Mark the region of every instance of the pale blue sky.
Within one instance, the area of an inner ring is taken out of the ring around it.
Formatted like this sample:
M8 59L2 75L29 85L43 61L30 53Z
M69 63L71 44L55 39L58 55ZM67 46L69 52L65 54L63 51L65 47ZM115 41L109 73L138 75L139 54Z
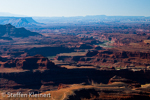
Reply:
M54 16L66 16L64 17L73 16L77 16L96 15L103 15L114 16L118 15L125 16L150 16L150 0L0 0L0 12L7 12L11 13L16 14L31 16L45 16L49 17Z

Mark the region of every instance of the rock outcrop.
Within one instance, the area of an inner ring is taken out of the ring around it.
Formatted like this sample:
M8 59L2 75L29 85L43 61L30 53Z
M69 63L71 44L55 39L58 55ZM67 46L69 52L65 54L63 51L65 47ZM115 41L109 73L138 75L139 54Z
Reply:
M1 65L3 67L10 68L14 67L18 69L26 69L30 70L35 69L50 69L56 67L54 63L52 62L47 58L40 55L37 55L33 56L25 57L24 59L20 59L10 60L6 61L5 63Z
M104 66L106 65L106 66L123 67L135 67L137 66L143 69L144 68L145 68L150 65L150 52L146 52L132 51L127 51L127 50L125 51L113 49L109 49L105 50L100 50L88 51L84 57L80 57L80 58L79 62L82 63L88 63L92 62L92 64ZM86 57L90 58L92 59L87 62L84 61L87 61L83 59ZM135 65L133 66L130 65ZM72 58L71 60L73 60Z
M21 84L17 84L15 81L6 79L4 78L0 78L0 88L3 89L8 89L17 87L21 86Z
M94 56L98 54L98 51L94 50L96 51L91 51L87 52L86 56L89 57L90 57Z
M110 79L108 83L109 84L113 83L114 82L123 82L127 84L131 87L133 88L136 87L141 87L141 84L136 82L137 81L132 81L132 80L120 77L115 75L115 76Z
M34 32L30 32L32 31L27 30L24 28L17 28L11 25L11 24L8 24L4 25L0 25L0 37L4 37L3 38L5 37L5 39L6 39L10 40L11 39L6 37L10 37L12 36L15 37L23 37L34 36L38 35L41 36L41 34Z
M9 23L16 27L28 27L35 26L39 24L41 24L32 19L32 17L0 17L0 24L8 24Z
M86 44L81 44L83 45L80 45L79 49L91 49L94 48L90 45Z

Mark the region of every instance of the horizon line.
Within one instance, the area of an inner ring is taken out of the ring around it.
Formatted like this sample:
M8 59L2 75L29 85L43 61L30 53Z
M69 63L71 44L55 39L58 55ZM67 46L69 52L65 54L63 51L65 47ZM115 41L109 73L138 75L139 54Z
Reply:
M17 16L13 15L8 16L10 15L0 15L0 17L48 17L46 18L55 17L63 17L61 18L65 17L63 18L76 17L81 17L94 16L106 16L110 17L108 16L113 17L150 17L150 16L146 16L142 15L144 16L140 15L142 16L138 15L89 15L81 16L83 15L79 16L32 16L20 15L21 16L15 15Z

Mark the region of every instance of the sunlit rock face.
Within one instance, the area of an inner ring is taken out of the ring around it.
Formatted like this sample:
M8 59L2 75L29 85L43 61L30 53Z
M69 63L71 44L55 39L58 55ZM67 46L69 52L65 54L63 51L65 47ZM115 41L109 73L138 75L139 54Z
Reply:
M32 56L26 57L23 59L9 60L4 63L5 64L0 65L7 68L11 68L14 67L18 69L30 69L28 70L37 69L49 69L55 67L56 67L54 63L49 60L48 58L44 57L41 55L34 55L36 56Z

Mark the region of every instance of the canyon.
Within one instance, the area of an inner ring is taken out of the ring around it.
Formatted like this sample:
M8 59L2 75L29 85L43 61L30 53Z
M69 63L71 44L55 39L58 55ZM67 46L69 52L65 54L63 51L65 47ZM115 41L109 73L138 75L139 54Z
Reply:
M134 22L129 18L122 19L122 22L118 21L113 22L113 16L110 21L106 20L102 22L96 22L79 23L70 23L62 24L65 19L60 22L46 24L41 24L35 21L31 18L16 18L11 18L0 18L0 22L4 19L8 21L6 25L0 25L0 92L7 94L7 92L15 93L19 91L23 93L33 92L42 94L43 93L51 93L51 96L56 100L97 100L104 99L113 100L117 98L120 100L133 100L139 98L149 99L150 67L150 26L149 22L142 21L142 23L138 21ZM6 100L9 98L2 98L2 100ZM9 21L13 19L13 24ZM21 27L25 25L25 28ZM56 96L57 93L60 96ZM0 99L2 97L0 94ZM105 18L106 16L102 16ZM130 21L126 20L130 19Z

